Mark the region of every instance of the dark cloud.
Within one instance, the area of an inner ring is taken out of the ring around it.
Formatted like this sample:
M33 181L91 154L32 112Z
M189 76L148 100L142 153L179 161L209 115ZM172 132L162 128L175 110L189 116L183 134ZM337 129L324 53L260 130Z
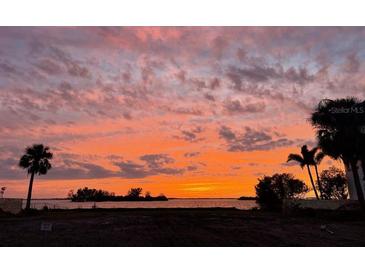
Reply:
M221 126L219 130L219 136L227 141L227 142L231 142L231 141L236 139L236 135L235 134L229 127L225 126Z
M182 174L184 171L184 169L180 168L166 167L166 165L174 163L175 161L173 158L165 154L148 154L140 157L140 160L145 161L150 173L153 174L158 174L173 175Z
M199 126L196 127L190 130L181 130L181 135L179 136L173 136L177 139L181 139L190 142L196 142L204 140L204 138L200 137L199 136L200 133L203 132L203 128Z
M176 113L177 114L186 115L190 115L199 116L203 115L203 111L197 108L193 107L182 107L172 108L168 106L164 108L170 112Z
M248 102L249 103L242 104L240 100L226 100L223 104L224 109L230 114L240 114L264 112L267 105L263 102L256 102L252 103Z
M12 65L7 62L4 62L0 60L0 71L6 75L10 75L17 74L18 72L16 68Z
M241 134L233 132L230 128L225 126L221 126L219 130L219 136L226 141L228 151L236 152L237 151L249 151L266 150L270 150L281 147L289 146L294 144L294 141L290 140L286 138L281 138L273 139L275 138L268 133L270 132L255 130L249 127L245 127L245 131Z
M189 158L198 156L199 154L200 156L200 152L187 152L189 153L185 153L184 156L185 157Z
M68 73L72 76L76 77L87 78L91 75L89 71L86 67L81 66L75 63L72 63L68 65Z
M199 78L195 77L189 79L188 83L192 86L193 90L197 90L200 91L204 89L214 90L220 87L221 84L219 79L216 77L215 77L211 79ZM178 76L180 77L179 79L185 83L187 83L187 79L185 74L181 75Z
M239 84L242 80L246 80L254 82L264 82L269 80L270 79L275 79L279 77L279 76L275 68L269 67L264 67L258 66L247 68L240 68L232 66L228 69L227 76L233 81L234 81L237 86L241 86Z
M157 175L180 175L187 171L192 171L198 168L192 168L192 165L181 168L171 166L175 161L174 159L166 154L149 154L138 157L141 162L137 163L129 160L123 160L119 155L111 155L107 157L120 170L117 171L109 170L99 165L81 160L81 155L62 153L58 155L58 161L51 164L53 165L52 169L48 172L47 176L41 176L40 179L54 180L69 179L92 179L116 177L134 179ZM12 180L26 178L26 172L18 167L18 159L11 157L0 159L0 179ZM75 160L79 158L80 160Z
M147 169L144 165L135 163L131 161L121 161L123 162L119 162L113 163L120 168L119 176L125 178L144 178L148 176L154 175L156 174L151 173L151 171Z
M125 178L144 178L149 176L158 175L179 175L185 172L185 168L178 168L166 166L173 163L175 163L174 159L169 156L165 154L148 154L140 157L139 159L145 163L136 163L132 161L125 161L113 163L120 168L119 176Z
M273 80L279 80L284 82L295 83L302 85L311 82L315 79L314 75L309 74L308 70L305 68L301 68L297 69L293 67L288 68L290 69L285 70L280 66L274 67L262 65L256 65L243 68L232 66L227 69L226 75L233 85L234 89L241 90L244 82L259 83L264 83Z
M304 85L307 83L314 81L315 77L315 76L310 74L306 68L302 68L296 69L292 67L286 71L282 73L281 74L284 79L290 82L299 84L300 85Z
M57 60L65 65L67 69L68 74L75 77L86 78L92 77L91 76L91 74L89 70L78 61L77 61L71 57L71 55L57 47L50 47L51 55Z
M35 65L38 69L50 75L57 75L62 73L62 68L55 62L50 59L42 59L36 64Z
M204 98L205 98L210 101L214 102L215 101L215 97L213 95L206 93L205 95L204 93Z
M71 160L68 159L63 161L63 163L59 165L54 165L47 175L47 179L83 179L102 178L115 177L119 175L117 173L106 169L102 166L90 163Z
M207 88L207 84L206 84L205 80L197 78L192 78L190 81L190 82L194 88L194 89L199 90L203 90L201 89Z
M58 159L65 158L60 161L52 164L52 169L48 172L46 176L39 176L40 179L48 179L52 180L59 179L81 179L104 178L116 176L118 175L114 172L106 169L101 166L94 164L71 159L79 156L72 154L60 154ZM14 180L17 179L26 179L27 175L26 171L18 167L18 158L10 158L0 159L0 179Z
M165 154L148 154L141 156L139 159L146 162L149 168L153 169L157 169L160 168L166 164L174 163L174 159L169 156Z
M185 168L189 171L194 171L198 170L199 167L196 165L190 165Z

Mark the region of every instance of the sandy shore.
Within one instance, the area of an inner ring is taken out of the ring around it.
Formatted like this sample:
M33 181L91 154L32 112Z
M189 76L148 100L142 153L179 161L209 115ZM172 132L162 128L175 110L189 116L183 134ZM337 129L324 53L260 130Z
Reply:
M80 210L37 212L30 216L0 216L0 246L7 246L365 246L365 218L354 214L345 212L339 215L314 213L293 217L286 217L278 213L255 211L245 211L233 209L99 209L95 210ZM40 230L42 222L52 223L52 232L44 232ZM323 225L327 227L327 231L323 229Z

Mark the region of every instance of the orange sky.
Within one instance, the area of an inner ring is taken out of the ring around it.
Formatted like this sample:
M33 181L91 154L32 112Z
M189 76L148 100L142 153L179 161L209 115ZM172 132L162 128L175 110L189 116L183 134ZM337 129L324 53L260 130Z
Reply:
M341 97L346 89L346 95L362 97L365 84L363 70L365 28L259 28L253 27L129 28L72 28L2 27L0 34L0 186L7 186L7 197L25 197L28 181L25 172L16 166L25 147L34 143L49 145L54 153L53 166L48 175L35 179L34 197L65 197L69 190L87 186L125 194L130 187L141 187L155 195L163 193L169 197L226 197L253 196L258 177L279 172L288 172L308 182L308 174L298 166L285 163L289 153L299 153L301 145L316 146L314 131L308 122L309 115L320 99ZM341 164L325 158L319 169Z

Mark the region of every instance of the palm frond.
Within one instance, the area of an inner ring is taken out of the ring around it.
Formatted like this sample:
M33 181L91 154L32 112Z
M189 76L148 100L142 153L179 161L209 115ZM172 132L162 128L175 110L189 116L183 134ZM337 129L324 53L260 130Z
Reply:
M289 154L288 157L287 162L291 161L295 161L299 163L302 168L303 168L305 164L304 160L302 156L298 154Z
M19 166L25 169L27 169L28 173L32 173L34 172L35 174L42 175L46 174L48 170L52 167L49 161L53 158L53 154L49 151L51 149L47 146L42 145L44 144L35 144L31 146L30 146L25 149L25 154L23 155L19 161Z
M318 152L315 156L315 162L317 165L321 163L323 159L326 155L326 154L321 151L322 152Z

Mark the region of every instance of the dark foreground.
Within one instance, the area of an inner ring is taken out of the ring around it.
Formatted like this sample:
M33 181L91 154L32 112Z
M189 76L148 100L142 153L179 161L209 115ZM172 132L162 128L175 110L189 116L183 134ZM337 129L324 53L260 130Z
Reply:
M302 213L298 216L285 217L278 213L255 211L243 211L231 209L107 209L48 211L33 212L30 216L0 216L0 246L7 246L365 246L365 218L351 212L335 213L324 213L312 212ZM45 232L40 230L42 223L51 223L53 227L51 232ZM321 225L326 225L328 230L321 229Z

